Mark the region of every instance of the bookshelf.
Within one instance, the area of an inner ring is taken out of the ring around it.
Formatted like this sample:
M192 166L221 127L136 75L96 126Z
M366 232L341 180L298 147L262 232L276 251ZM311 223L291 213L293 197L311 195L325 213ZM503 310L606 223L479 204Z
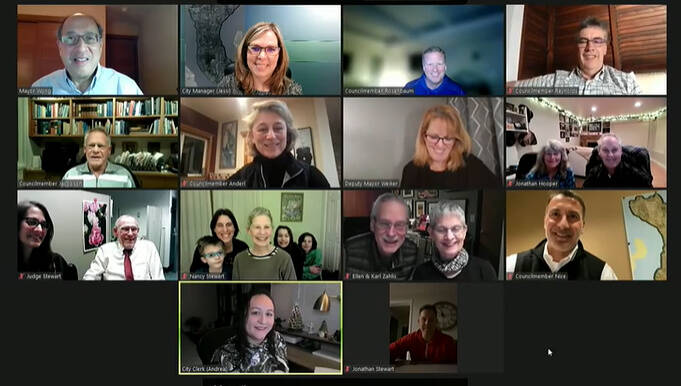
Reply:
M38 149L37 156L52 142L76 144L81 150L78 155L82 155L83 138L87 131L96 126L103 126L109 134L113 148L110 161L117 162L116 158L126 151L133 153L141 152L162 153L166 158L178 152L179 105L177 97L122 96L118 97L63 97L33 98L29 99L29 115L28 136ZM141 183L143 188L177 188L177 174L168 171L138 170L129 165ZM24 173L24 180L42 179L51 180L59 180L62 176L42 170L31 170Z

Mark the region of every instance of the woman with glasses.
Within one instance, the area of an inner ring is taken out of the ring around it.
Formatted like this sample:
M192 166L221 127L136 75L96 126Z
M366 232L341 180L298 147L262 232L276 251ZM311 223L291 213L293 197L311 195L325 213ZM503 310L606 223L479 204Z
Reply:
M245 165L229 178L229 185L238 188L329 188L329 182L321 172L314 166L295 158L291 153L297 137L297 132L293 123L293 116L287 105L279 100L266 100L252 105L252 111L244 120L249 128L247 138L251 153L254 157L253 161Z
M273 232L271 211L262 207L255 207L248 216L248 233L251 238L253 246L239 253L235 258L232 276L232 280L296 280L297 278L291 256L284 250L271 244L271 240Z
M219 83L217 87L227 89L226 93L230 95L302 95L302 87L286 75L289 62L289 57L284 44L284 39L277 25L273 23L259 22L252 26L245 34L239 45L237 52L234 72L224 77Z
M35 201L23 201L18 203L18 249L17 253L19 273L56 273L61 275L61 279L68 280L78 280L77 268L68 262L60 255L51 251L51 241L54 235L54 226L51 218L45 206Z
M471 140L464 126L457 109L449 105L434 106L426 111L420 125L415 143L415 152L412 160L404 167L401 182L401 186L405 188L423 188L456 189L491 187L497 187L501 184L491 171L478 158L471 154Z
M443 200L431 209L430 217L431 223L429 230L430 236L434 245L434 252L430 261L417 267L412 276L412 280L445 280L468 281L478 281L495 280L496 274L491 264L485 260L471 255L464 249L467 227L465 220L465 214L462 208L453 201Z
M536 181L538 187L541 182L549 183L556 186L548 186L552 188L575 188L575 179L572 169L568 167L567 152L559 140L551 139L541 149L537 155L536 164L525 177L525 181ZM526 185L530 187L536 185Z
M232 269L235 256L240 252L248 248L246 243L236 238L239 232L239 227L236 219L231 210L222 208L216 211L213 215L210 224L210 228L212 232L212 237L219 239L222 244L223 256L219 259L222 267L222 271L225 275L224 280L231 280L232 274ZM199 244L194 253L194 257L190 268L190 272L213 272L208 270L211 264L216 267L218 260L210 261L210 257L203 261L203 257L199 250ZM197 244L202 240L210 236L206 236L198 241Z

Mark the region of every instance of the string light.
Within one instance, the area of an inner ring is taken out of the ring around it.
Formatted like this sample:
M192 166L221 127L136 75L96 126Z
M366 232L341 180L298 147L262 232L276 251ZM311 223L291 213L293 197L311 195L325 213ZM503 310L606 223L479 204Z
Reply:
M542 106L563 114L567 117L577 121L579 126L582 126L590 122L603 121L608 121L612 122L617 121L627 121L636 120L649 121L654 120L666 114L667 108L663 107L653 112L630 114L608 116L594 117L580 117L568 110L564 109L558 105L548 100L537 97L529 98Z

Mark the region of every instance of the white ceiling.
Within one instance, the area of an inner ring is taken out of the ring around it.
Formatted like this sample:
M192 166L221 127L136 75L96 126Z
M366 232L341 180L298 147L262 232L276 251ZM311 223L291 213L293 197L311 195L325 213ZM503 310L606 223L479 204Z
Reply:
M250 107L253 103L264 100L261 98L237 98L233 97L217 98L189 98L181 98L181 105L187 106L200 113L218 122L225 122L233 120L235 117L244 118L250 111ZM302 105L313 106L313 98L275 98L285 102L291 108L297 105Z
M665 97L649 98L651 97L590 97L588 98L543 98L548 100L580 117L587 118L592 116L596 117L647 113L656 111L667 106L667 101ZM637 108L634 103L638 101L641 101L641 106ZM592 106L596 106L596 111L592 113Z

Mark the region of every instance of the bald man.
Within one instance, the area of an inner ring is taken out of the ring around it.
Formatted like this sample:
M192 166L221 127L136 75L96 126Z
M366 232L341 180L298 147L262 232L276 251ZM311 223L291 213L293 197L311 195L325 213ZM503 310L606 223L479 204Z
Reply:
M117 241L107 243L99 247L89 269L84 275L83 280L161 280L165 279L159 254L155 246L151 241L138 239L139 225L135 218L124 214L116 222L113 231Z
M34 82L32 87L47 87L52 88L52 95L141 95L142 91L133 79L112 69L104 67L99 64L103 46L104 37L102 28L92 16L77 13L64 19L57 32L57 45L61 59L65 68L46 75Z

